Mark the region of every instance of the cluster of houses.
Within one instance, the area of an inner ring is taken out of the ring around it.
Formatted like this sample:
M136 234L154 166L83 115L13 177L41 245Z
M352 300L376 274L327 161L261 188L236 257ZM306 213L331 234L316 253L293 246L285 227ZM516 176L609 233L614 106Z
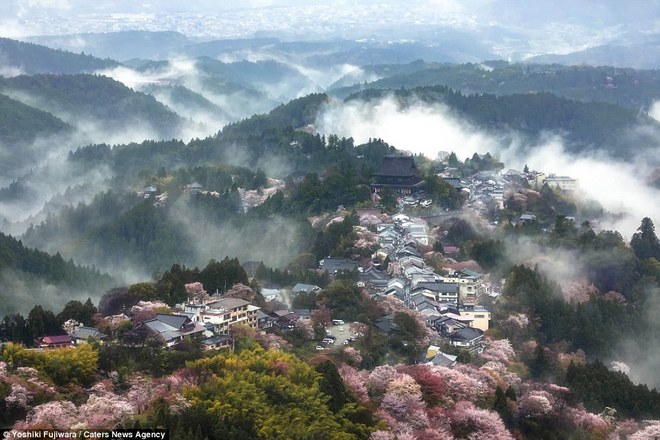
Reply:
M436 331L439 336L452 346L463 347L479 352L483 347L483 332L488 330L491 312L479 304L479 300L482 295L489 293L489 284L484 274L468 269L452 272L443 276L438 274L427 264L418 250L418 245L428 245L428 237L425 223L413 220L403 214L398 214L392 217L392 223L375 225L378 232L379 247L372 257L372 265L359 273L359 285L375 296L394 296L424 316L428 325ZM375 325L385 333L396 333L396 325L391 314L377 321ZM385 268L385 262L398 265L396 272ZM338 262L332 261L336 267Z

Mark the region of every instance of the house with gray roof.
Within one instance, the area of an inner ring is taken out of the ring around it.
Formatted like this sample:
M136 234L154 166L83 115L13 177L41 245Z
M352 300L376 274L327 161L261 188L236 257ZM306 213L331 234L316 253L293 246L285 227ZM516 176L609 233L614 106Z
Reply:
M327 257L319 261L321 270L327 271L329 275L333 276L338 274L342 272L351 272L357 270L358 266L357 262L345 258L331 257Z
M137 333L147 333L157 337L169 348L181 343L186 337L196 338L200 338L204 336L207 330L203 323L193 322L187 315L165 314L157 314L156 318L144 322L138 325L135 329Z
M80 326L70 335L74 345L85 343L91 338L101 341L107 337L97 329L93 327Z
M478 329L470 327L466 327L455 331L449 337L449 341L452 346L457 347L467 348L471 351L475 351L479 353L483 352L483 346L484 332Z

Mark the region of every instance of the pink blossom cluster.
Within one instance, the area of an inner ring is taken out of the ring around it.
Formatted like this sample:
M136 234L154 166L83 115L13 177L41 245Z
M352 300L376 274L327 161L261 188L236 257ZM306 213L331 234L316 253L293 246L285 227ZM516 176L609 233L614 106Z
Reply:
M257 342L265 349L283 350L287 350L291 348L290 343L280 336L270 333L263 334L257 334Z
M593 297L598 295L599 291L594 284L585 279L579 279L581 280L567 281L563 282L560 284L565 301L569 302L582 303L589 301Z
M505 336L511 340L518 341L522 339L525 332L529 325L529 318L523 314L517 313L510 315L504 320L500 323L500 327L504 333Z
M389 383L402 375L395 367L388 365L382 365L374 368L368 375L366 382L366 386L372 396L376 396L383 395L385 392Z
M486 348L481 355L482 358L489 361L500 362L505 365L515 358L515 353L509 340L507 339L502 339L498 340L488 340Z
M409 374L402 374L390 382L383 397L380 408L396 420L405 421L412 429L420 429L428 426L428 420L425 413L425 404L422 399L421 387Z
M571 408L568 412L575 426L585 428L591 432L597 432L604 433L609 430L609 426L606 420L602 416L587 412L582 406L575 408Z
M628 437L628 440L649 440L653 439L654 440L660 438L660 421L653 421L644 428L636 432Z
M14 383L11 387L11 392L6 396L5 401L7 406L25 409L29 409L29 404L33 398L33 394L27 389L20 384Z
M362 361L362 357L359 350L353 347L348 347L344 348L343 352L348 361L348 363L355 366L359 365Z
M344 383L353 394L358 402L365 403L369 400L367 390L365 383L368 376L368 373L364 371L359 371L352 367L346 364L342 364L338 370L340 375Z
M191 301L198 304L203 302L207 299L209 295L204 289L202 283L198 282L192 282L194 283L189 283L184 286L187 295Z
M235 283L224 295L225 297L242 299L249 302L254 302L256 298L256 292L249 286L245 285L241 283Z
M523 416L531 418L538 418L550 415L553 411L555 399L549 392L542 390L532 390L524 395L519 399L520 411Z
M66 401L53 401L33 407L29 412L25 421L19 421L14 425L14 429L24 430L33 429L54 429L67 430L79 422L79 416L77 407L73 403Z
M506 428L498 414L492 411L476 408L472 402L463 401L457 403L450 415L452 430L462 433L467 433L467 438L471 439L488 440L513 440L512 436Z
M408 309L404 302L393 295L389 295L380 297L378 301L378 305L382 311L386 314L391 314L408 310Z
M309 340L315 339L315 332L313 326L313 322L309 319L303 319L302 317L298 317L293 323L296 328L301 331L304 336Z

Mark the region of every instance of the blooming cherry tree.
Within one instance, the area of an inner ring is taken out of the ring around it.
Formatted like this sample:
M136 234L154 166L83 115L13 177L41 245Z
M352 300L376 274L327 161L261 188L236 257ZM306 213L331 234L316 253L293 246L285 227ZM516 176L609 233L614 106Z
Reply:
M189 283L184 286L187 294L190 300L194 303L199 304L204 303L206 299L208 299L209 295L204 289L202 283L198 282L192 282L194 283Z

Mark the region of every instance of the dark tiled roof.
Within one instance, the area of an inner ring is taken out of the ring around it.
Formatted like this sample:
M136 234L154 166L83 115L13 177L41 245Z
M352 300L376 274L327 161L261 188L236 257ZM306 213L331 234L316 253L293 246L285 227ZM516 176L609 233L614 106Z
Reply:
M157 314L156 318L157 320L166 324L176 329L180 329L190 320L187 315L169 314Z
M448 293L458 293L459 289L457 283L433 282L419 282L413 290L413 292L420 290L427 289L431 291L437 292Z
M455 341L468 342L472 341L484 335L483 333L477 329L469 327L465 327L455 332L451 335L451 340Z
M395 176L404 177L417 176L418 172L412 156L384 156L381 167L378 173L375 174L378 176Z

